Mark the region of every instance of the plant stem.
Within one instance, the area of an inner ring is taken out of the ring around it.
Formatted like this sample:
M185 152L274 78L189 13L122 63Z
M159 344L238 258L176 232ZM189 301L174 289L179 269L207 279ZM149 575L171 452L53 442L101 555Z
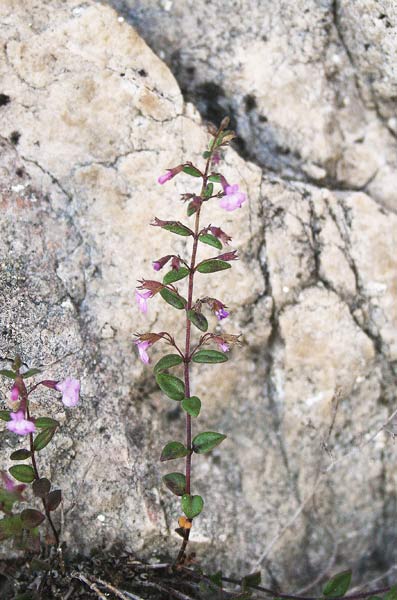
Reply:
M190 342L191 344L191 322L188 316L188 312L192 307L195 268L199 237L199 231L201 207L200 205L195 214L194 239L193 243L188 284L188 298L186 308L186 332L184 362L184 371L185 397L190 398L190 376L189 367L191 359ZM186 413L186 447L189 451L186 457L185 469L186 485L186 494L191 494L191 461L193 452L192 445L192 429L191 416ZM208 180L208 175L211 164L214 151L216 147L216 142L223 128L220 128L216 136L211 150L206 162L205 170L202 176L203 178L200 197L204 199L204 193L206 189ZM183 559L189 539L191 529L185 529L182 543L175 564L179 564Z
M21 393L22 398L26 405L26 413L27 419L30 419L29 405L28 394L25 384L21 376L17 376L18 382L18 387ZM56 544L57 549L60 543L59 534L55 527L46 503L45 498L42 498L43 507L45 512L46 517L49 523L55 538ZM39 480L40 478L35 455L33 435L32 433L29 433L29 439L31 458L32 465L34 472L35 476L35 480Z

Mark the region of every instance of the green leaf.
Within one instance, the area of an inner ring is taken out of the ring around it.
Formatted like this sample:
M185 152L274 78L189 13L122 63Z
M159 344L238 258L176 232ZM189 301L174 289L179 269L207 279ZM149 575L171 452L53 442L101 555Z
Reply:
M4 410L0 410L0 419L7 422L11 420L10 413L10 411Z
M185 267L181 267L179 270L173 269L166 274L163 279L163 284L167 285L182 279L188 276L189 275L189 271L190 270Z
M47 417L39 417L34 420L35 426L39 428L55 428L59 426L59 422L54 419Z
M24 529L32 529L38 526L45 519L45 515L39 511L34 509L26 509L21 512L20 516L22 523Z
M231 264L223 260L213 259L209 259L201 262L196 268L198 272L206 274L212 273L224 270L231 268Z
M332 577L326 584L323 589L323 594L328 597L341 597L345 595L349 588L351 581L352 574L351 570L347 570L339 573Z
M184 457L189 453L186 447L180 442L173 441L166 444L162 451L160 459L161 462L179 458Z
M21 501L21 495L14 491L10 491L0 487L0 504L2 512L10 512L15 502Z
M41 370L36 368L31 368L33 369L30 369L24 373L22 375L23 378L26 379L33 376L38 374L41 373Z
M174 400L179 401L183 400L185 396L185 387L183 381L175 376L163 373L159 373L156 377L156 380L161 390L170 398Z
M181 356L177 354L168 354L159 360L154 367L154 374L156 375L168 369L183 363Z
M163 482L169 490L173 493L178 496L182 496L185 492L186 488L186 479L185 475L181 473L176 472L174 473L170 473L162 477Z
M211 155L212 154L208 151L204 151L206 152L203 152L202 156L204 159L208 159Z
M211 197L213 195L213 191L214 187L212 183L209 183L206 188L204 192L204 197L207 198Z
M221 182L221 178L220 175L217 175L213 174L208 177L208 181L216 183L220 183Z
M173 233L183 236L188 236L193 235L193 234L192 230L178 221L169 221L171 222L167 222L163 225L161 225L162 228Z
M384 600L397 600L397 586L393 586L385 595L383 599Z
M46 499L46 504L49 511L54 511L58 507L61 502L62 498L62 493L60 489L56 489L58 490L54 490L49 493Z
M180 309L184 309L186 305L186 300L178 294L166 288L163 288L160 292L160 294L165 301L169 304L175 308Z
M1 541L14 536L21 532L23 528L21 520L20 515L16 515L12 516L8 516L0 520L0 541Z
M9 468L10 474L17 480L24 483L31 483L35 478L35 473L32 467L28 465L20 464L21 465L16 465Z
M258 572L253 573L246 576L242 578L242 585L244 591L248 588L252 587L259 586L261 582L261 574L258 570Z
M198 495L194 495L184 494L181 501L182 503L182 508L185 514L188 519L192 519L197 516L202 512L204 504L202 497Z
M192 358L193 362L200 363L206 363L213 364L225 362L228 360L228 356L224 353L214 350L204 349L206 350L200 350L195 353Z
M222 579L222 573L223 572L219 571L213 575L209 575L209 578L212 583L216 586L220 588L222 588L223 584Z
M197 206L193 203L195 202L191 202L188 204L187 211L187 216L191 216L192 215L197 211Z
M200 454L206 453L210 451L221 443L228 436L214 432L204 432L195 436L192 442L193 451Z
M192 396L192 397L184 399L181 404L182 408L190 415L196 418L199 414L201 409L201 402L199 398L195 396Z
M48 445L55 433L56 429L56 428L51 427L53 428L47 428L42 431L35 437L34 442L34 449L35 451L39 451L46 447Z
M42 498L45 498L48 494L51 488L51 482L46 478L41 478L39 479L34 481L32 485L32 489L35 496Z
M206 332L208 329L208 322L205 316L202 314L193 310L188 310L187 313L188 319L200 330Z
M0 371L0 375L2 375L9 378L14 380L16 378L16 374L11 370L3 369L1 370Z
M29 450L25 449L22 449L15 451L10 455L10 459L13 460L25 460L31 456L31 452Z
M211 234L203 234L198 237L199 241L203 243L214 247L220 250L223 247L221 241L215 236Z
M183 172L189 175L196 177L201 177L202 175L200 171L195 167L191 165L187 165L183 167Z

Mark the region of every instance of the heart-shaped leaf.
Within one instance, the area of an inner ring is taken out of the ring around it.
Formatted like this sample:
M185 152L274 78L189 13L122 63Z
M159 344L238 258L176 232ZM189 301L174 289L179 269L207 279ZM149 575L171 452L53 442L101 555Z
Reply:
M166 274L163 279L163 284L167 285L182 279L188 276L189 275L189 271L190 270L185 267L181 267L179 270L173 269Z
M24 509L20 515L23 527L23 528L28 529L32 529L38 526L45 519L45 515L39 511L34 509Z
M25 449L22 449L15 451L10 455L10 459L13 460L25 460L31 456L31 452L29 450Z
M176 472L174 473L170 473L162 477L164 483L171 492L178 496L182 496L186 490L186 479L185 475L181 473Z
M178 365L182 363L183 361L180 355L176 354L170 354L163 357L158 361L154 367L154 374L156 375L168 369Z
M190 415L196 418L199 414L201 409L201 402L199 398L195 396L191 396L193 397L183 399L181 405L184 410Z
M187 448L180 442L173 441L166 444L162 451L160 459L161 463L162 462L186 456L188 452Z
M9 468L10 474L16 479L24 483L31 483L35 478L35 473L32 467L28 465L20 464L21 465L16 465Z
M185 387L183 381L177 377L164 373L160 373L156 376L156 380L161 390L170 398L174 400L179 401L183 400L185 396Z
M160 292L160 294L165 301L172 306L177 309L180 310L184 309L186 305L186 300L178 294L166 288L163 288Z
M200 363L204 363L213 364L225 362L228 360L228 356L224 353L214 350L206 349L204 350L200 350L195 353L192 358L193 362Z
M187 310L187 315L190 321L200 330L204 332L208 331L208 322L205 316L202 314L193 310L189 310L188 312Z
M196 270L201 273L207 274L216 272L224 270L231 268L231 266L228 262L216 259L209 259L203 261L197 265Z
M39 479L34 481L32 485L33 492L35 496L42 498L45 498L49 492L51 488L51 484L49 480L46 478L41 478Z
M200 454L205 453L210 451L221 443L228 436L215 432L204 432L195 436L192 442L193 451Z
M58 490L54 490L49 493L46 499L46 505L49 511L54 511L58 507L61 502L62 498L62 494L60 489L56 489Z
M184 494L181 501L182 503L182 508L185 514L188 519L192 519L197 516L202 512L204 504L202 497L198 495L194 495Z
M323 589L323 594L329 598L336 597L341 597L345 595L349 588L351 580L352 574L351 570L347 570L337 574L330 579L326 584Z

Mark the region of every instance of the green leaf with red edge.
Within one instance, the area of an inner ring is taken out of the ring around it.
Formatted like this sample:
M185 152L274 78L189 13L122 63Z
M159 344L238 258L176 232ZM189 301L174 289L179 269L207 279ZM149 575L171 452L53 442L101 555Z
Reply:
M201 496L195 495L183 494L181 501L183 510L185 514L188 519L192 519L199 515L202 511L204 506L204 502Z
M14 515L12 516L7 516L0 520L0 541L4 540L19 534L22 531L23 527L20 515Z
M214 364L226 362L228 360L228 356L225 353L214 350L206 349L202 349L204 350L199 350L194 354L192 358L193 362L197 363L201 363Z
M192 448L195 453L203 454L209 452L225 440L227 436L216 432L204 432L195 436L192 441Z
M16 376L16 374L14 371L6 369L1 369L0 371L0 375L4 376L11 379L15 380Z
M208 177L208 181L216 183L220 183L221 182L221 178L220 175L215 174L212 174Z
M197 207L196 205L193 201L189 203L187 207L187 216L192 216L196 211L197 213Z
M157 383L162 391L170 398L176 401L180 401L184 399L185 395L185 386L182 380L175 376L164 373L159 373L156 377Z
M164 287L160 292L160 294L165 301L169 304L175 308L179 310L184 309L187 303L185 299L177 293L170 290Z
M173 269L166 274L163 279L163 284L166 285L170 284L179 280L186 278L189 274L190 270L185 267L181 267L179 270Z
M183 167L183 171L184 173L194 177L202 177L202 174L199 169L198 169L192 165L186 165Z
M20 449L15 451L10 455L10 460L25 460L29 458L30 458L31 454L30 450L24 449Z
M189 452L185 446L181 442L173 441L166 444L163 449L160 457L160 461L162 462L179 458L186 456Z
M41 370L36 368L34 368L30 369L22 374L23 379L26 379L33 376L41 373Z
M178 472L174 472L163 476L162 481L171 492L178 496L182 496L185 492L186 488L186 478L184 474Z
M21 465L15 465L9 468L9 473L17 480L24 483L31 483L35 478L35 473L32 467L29 465L19 464Z
M208 322L205 316L201 313L193 310L188 310L187 313L188 319L200 330L204 332L208 331Z
M45 515L39 511L34 509L26 509L21 512L20 516L22 523L24 529L32 529L36 527L42 523L45 519Z
M34 420L35 426L39 428L55 428L59 426L59 422L54 419L47 417L39 417L35 419Z
M10 413L10 411L6 410L0 410L0 420L6 421L7 422L11 420Z
M225 270L231 268L231 264L223 260L213 259L209 259L203 261L197 265L196 270L201 273L208 274Z
M179 354L168 354L161 358L155 365L153 370L155 375L156 375L168 369L181 364L183 361Z
M211 234L203 234L198 237L199 241L203 243L211 246L216 248L220 250L224 247L223 246L220 240L215 236Z
M189 228L178 221L167 221L169 222L164 222L164 224L159 226L164 229L175 234L177 234L183 236L189 236L193 235L193 231Z
M41 478L39 479L34 481L32 485L32 489L35 496L42 498L46 497L50 491L51 487L51 482L46 478Z
M191 416L196 417L199 415L201 408L201 402L199 398L195 396L191 396L193 397L183 399L181 405L184 410Z
M54 490L49 493L46 499L46 504L49 511L53 511L57 509L62 500L62 493L60 489L56 489L58 490Z
M341 597L345 595L349 588L351 581L352 574L351 570L347 570L339 573L332 577L325 585L323 589L323 594L328 598L337 597Z
M35 451L40 451L46 447L52 439L56 431L56 428L47 428L42 431L34 438L34 442L33 446Z

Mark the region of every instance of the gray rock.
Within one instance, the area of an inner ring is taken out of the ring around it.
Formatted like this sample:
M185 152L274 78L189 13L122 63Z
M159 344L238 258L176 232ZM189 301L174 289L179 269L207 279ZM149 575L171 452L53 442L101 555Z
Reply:
M194 491L205 496L206 509L195 523L191 545L206 566L242 573L260 566L267 581L291 587L312 581L322 569L352 566L359 574L377 573L396 561L395 516L395 445L386 423L395 406L396 329L395 292L397 217L368 194L351 191L339 194L318 185L332 171L335 150L343 147L340 130L328 131L328 98L334 88L321 77L308 97L308 106L298 106L291 126L284 111L292 110L304 81L314 81L327 43L322 28L330 19L329 5L312 5L312 14L286 7L285 24L276 15L263 21L262 5L252 4L256 27L242 42L231 43L232 24L245 25L232 10L219 17L231 37L217 36L213 49L213 75L219 73L216 60L230 47L242 78L236 102L244 104L247 80L258 86L258 105L269 103L273 117L255 142L283 173L298 173L303 159L286 159L264 140L270 125L287 146L299 148L316 185L270 177L229 149L224 156L224 175L242 185L250 200L240 212L226 213L214 205L208 207L208 221L224 226L242 256L231 272L218 276L216 294L232 309L227 331L244 333L244 343L226 365L208 366L193 372L194 391L204 400L200 428L225 432L229 438L218 450L194 461ZM193 105L184 103L174 76L138 34L108 6L74 0L17 4L7 0L0 7L2 93L11 100L1 106L2 150L0 157L2 322L1 367L19 350L28 365L42 366L47 377L79 376L83 382L80 407L66 412L47 390L32 407L63 422L52 453L43 451L41 466L65 492L65 523L63 536L72 550L86 552L118 545L138 556L174 555L180 539L173 533L180 510L177 500L161 487L161 475L168 470L157 461L164 442L183 436L183 416L158 390L150 370L139 362L131 340L135 331L168 329L182 335L181 317L155 298L151 301L147 319L138 313L133 297L136 280L151 273L151 262L171 247L185 253L186 243L148 228L152 216L183 218L184 210L177 198L193 181L184 175L161 188L155 183L159 172L186 159L199 160L208 136ZM289 53L279 91L266 96L264 84L278 70L267 55L255 77L250 66L266 45L278 43ZM184 17L185 3L180 3L171 17L158 7L161 36L166 34L168 24ZM293 50L315 58L294 65L300 81L285 81ZM2 432L2 463L7 467L9 449L19 446L15 436ZM369 129L391 144L390 132L373 116ZM195 68L205 58L210 38L203 38L195 53ZM356 132L364 108L360 107L351 127ZM203 278L196 290L208 293L208 279ZM1 382L2 407L7 405L7 387ZM143 19L148 4L135 8ZM162 354L158 347L152 349L153 362ZM270 37L267 41L257 34L264 27ZM187 3L195 24L195 6ZM225 81L234 84L225 67Z

